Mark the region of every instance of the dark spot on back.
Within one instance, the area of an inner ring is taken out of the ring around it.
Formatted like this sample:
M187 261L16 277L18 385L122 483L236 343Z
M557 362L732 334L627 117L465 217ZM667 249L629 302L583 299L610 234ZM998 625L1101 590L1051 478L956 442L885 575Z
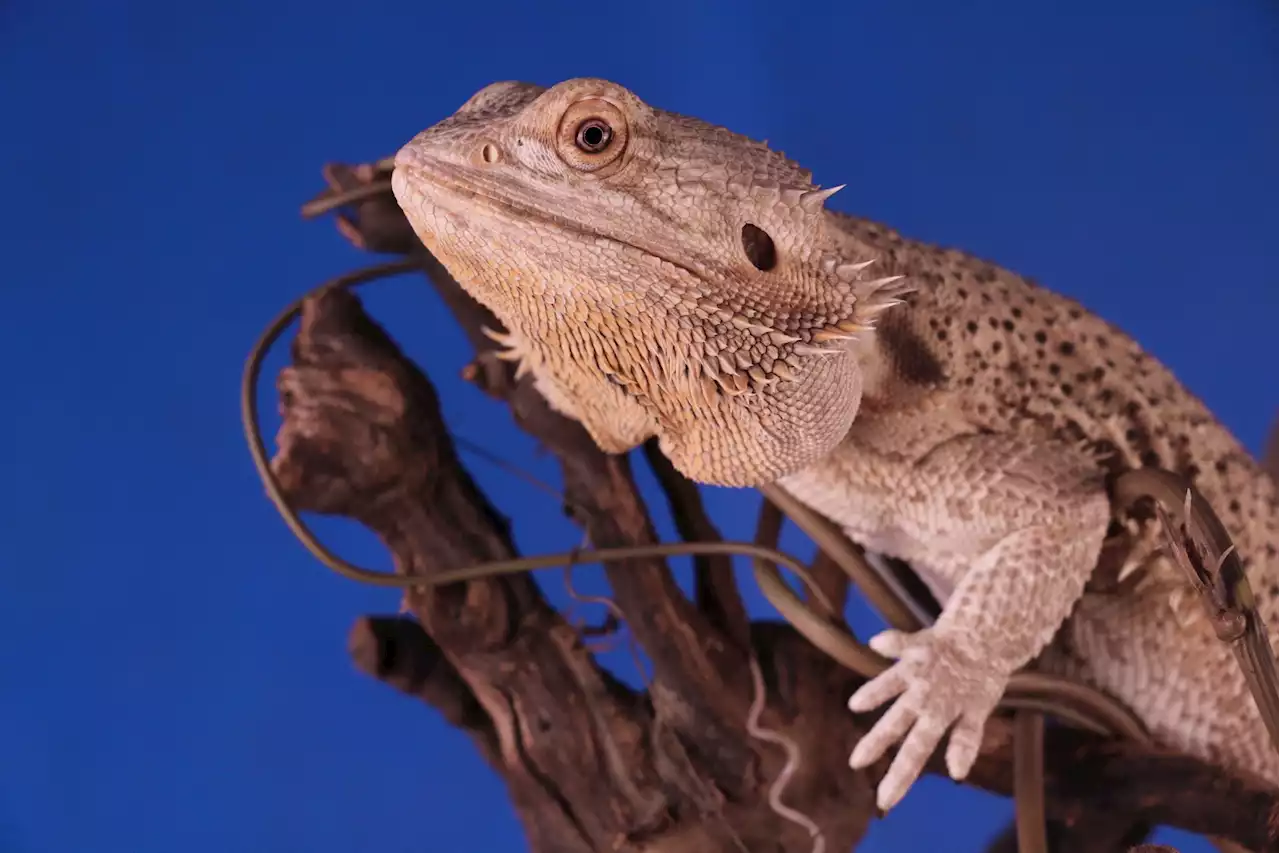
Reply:
M877 337L880 348L895 366L902 377L911 382L922 385L935 385L944 382L945 376L942 364L920 336L907 326L902 318L886 317L879 327Z

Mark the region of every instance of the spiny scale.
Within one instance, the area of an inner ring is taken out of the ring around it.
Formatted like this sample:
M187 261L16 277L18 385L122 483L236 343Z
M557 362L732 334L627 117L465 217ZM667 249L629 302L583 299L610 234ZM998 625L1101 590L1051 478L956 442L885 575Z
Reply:
M901 274L864 281L857 276L875 263L877 259L841 263L836 257L822 259L822 270L856 286L858 293L852 316L809 330L807 342L802 335L790 334L745 316L727 311L723 305L709 299L683 300L681 306L691 310L696 306L699 314L718 316L734 328L767 342L776 353L767 371L745 348L719 348L709 340L705 357L696 359L702 371L693 381L696 392L705 399L712 400L717 384L727 395L736 397L750 390L764 390L780 382L791 382L797 379L801 357L836 354L843 351L843 343L874 329L874 321L883 311L902 302L898 297L911 289ZM808 191L799 196L801 204L820 204L843 187ZM784 201L797 191L781 190Z
M836 193L845 188L845 183L826 189L822 189L803 192L799 197L799 204L806 212L816 213L823 209L826 201Z
M876 262L877 258L872 258L868 260L860 262L854 262L840 263L833 261L830 271L843 280L851 282L856 281L858 274Z

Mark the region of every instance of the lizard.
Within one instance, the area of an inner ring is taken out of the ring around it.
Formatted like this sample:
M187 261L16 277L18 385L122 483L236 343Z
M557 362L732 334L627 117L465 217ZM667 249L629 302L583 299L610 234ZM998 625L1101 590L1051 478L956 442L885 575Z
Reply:
M1107 483L1117 472L1152 465L1187 476L1224 518L1256 591L1274 655L1277 649L1277 491L1275 482L1191 391L1124 332L1065 296L967 253L907 238L887 226L827 207L838 187L823 188L785 154L725 128L649 105L625 87L603 79L577 78L549 87L504 80L481 89L450 116L414 136L395 155L391 190L417 236L464 288L505 326L493 335L556 410L581 423L603 451L624 454L654 436L675 467L695 482L722 487L778 486L838 525L869 550L905 560L928 582L943 608L935 623L917 632L882 631L869 644L893 664L848 697L850 711L861 713L892 703L851 750L850 767L866 768L896 751L877 787L877 805L886 812L904 797L943 740L946 772L963 781L977 758L985 725L1012 674L1029 664L1085 682L1128 705L1161 745L1277 784L1277 759L1241 674L1164 552L1151 520L1113 518ZM1122 542L1125 582L1108 592L1088 586L1102 550Z

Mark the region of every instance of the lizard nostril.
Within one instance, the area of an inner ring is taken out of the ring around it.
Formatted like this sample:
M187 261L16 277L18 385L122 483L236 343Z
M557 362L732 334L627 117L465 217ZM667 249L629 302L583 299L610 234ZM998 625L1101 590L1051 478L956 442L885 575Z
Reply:
M484 143L479 150L479 157L481 161L487 164L492 164L496 163L500 160L501 156L499 148L492 143Z
M756 268L761 271L768 271L774 268L777 262L776 248L773 241L765 231L751 223L746 223L743 227L741 233L742 244L747 257Z

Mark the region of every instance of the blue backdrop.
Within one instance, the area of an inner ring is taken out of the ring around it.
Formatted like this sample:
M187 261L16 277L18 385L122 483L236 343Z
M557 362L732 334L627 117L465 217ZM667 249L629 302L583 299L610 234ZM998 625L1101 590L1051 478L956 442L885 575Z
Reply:
M343 650L347 628L357 614L395 610L397 596L329 576L291 537L263 496L240 438L235 397L242 358L262 325L285 302L326 277L369 261L324 224L301 221L296 206L319 189L321 163L382 157L490 81L514 78L547 83L582 74L614 78L661 107L701 115L784 148L826 185L848 183L833 205L885 221L913 236L962 247L1063 290L1127 329L1173 368L1252 448L1259 445L1275 409L1277 12L1274 4L1241 0L1064 3L709 0L616 3L224 2L0 2L0 154L7 196L0 231L0 361L6 368L0 454L0 851L61 853L519 851L522 835L499 782L435 713L354 672ZM556 472L499 408L457 378L469 350L424 283L408 277L367 290L369 307L433 376L453 428L553 482ZM1009 802L929 778L869 834L864 851L974 850L1012 814ZM561 550L579 541L552 501L512 476L475 461L473 471L513 518L524 551ZM323 521L318 529L349 558L386 567L379 544L354 525ZM706 497L726 533L744 536L756 501L751 493L720 490ZM852 607L859 629L872 626L865 609ZM553 600L564 601L558 575L549 576ZM748 585L753 614L769 612Z

